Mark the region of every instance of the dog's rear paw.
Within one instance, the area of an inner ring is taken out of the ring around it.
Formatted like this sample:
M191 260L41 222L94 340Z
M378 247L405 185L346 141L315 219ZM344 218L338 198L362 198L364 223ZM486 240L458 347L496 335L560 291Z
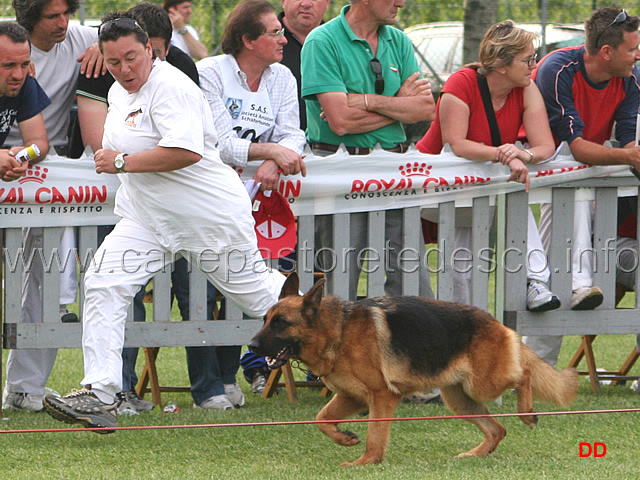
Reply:
M353 446L359 444L360 440L358 436L354 433L350 431L341 431L336 435L334 437L334 441L338 444L344 446Z

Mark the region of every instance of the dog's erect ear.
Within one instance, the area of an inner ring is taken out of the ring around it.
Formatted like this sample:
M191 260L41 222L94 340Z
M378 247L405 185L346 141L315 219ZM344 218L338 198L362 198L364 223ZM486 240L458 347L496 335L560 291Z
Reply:
M283 286L280 294L279 299L282 299L289 296L299 296L299 279L296 272L292 272L287 278Z
M320 308L320 304L324 293L324 285L326 282L326 278L322 278L316 282L309 292L306 293L303 298L303 315L308 319L314 318L318 313Z

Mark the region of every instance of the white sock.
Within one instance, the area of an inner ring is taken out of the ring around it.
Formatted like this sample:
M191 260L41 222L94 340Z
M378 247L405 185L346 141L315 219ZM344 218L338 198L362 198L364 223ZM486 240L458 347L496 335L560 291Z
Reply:
M92 388L91 390L101 402L110 405L114 403L115 401L115 396L110 394L110 393L98 389Z

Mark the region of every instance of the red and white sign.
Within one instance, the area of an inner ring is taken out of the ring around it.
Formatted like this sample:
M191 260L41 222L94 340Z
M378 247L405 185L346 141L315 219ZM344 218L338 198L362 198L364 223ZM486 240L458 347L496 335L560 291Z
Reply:
M288 201L295 216L383 210L420 206L431 207L446 201L465 202L475 197L523 190L523 184L507 181L510 174L509 168L498 163L469 161L445 151L439 155L426 155L412 148L403 155L375 149L367 156L350 155L343 149L328 157L316 157L308 153L305 159L308 175L282 176L278 190ZM114 224L118 219L113 213L114 200L119 181L116 175L96 174L92 155L85 155L77 160L50 155L43 161L29 169L28 175L15 182L0 182L0 227L89 225ZM618 175L629 170L627 166L587 166L574 160L566 147L557 152L550 160L530 167L531 177L530 193L534 194L543 187L593 177ZM252 165L236 170L244 180L252 178L258 165ZM271 231L265 225L267 235L278 235L278 225L271 225Z

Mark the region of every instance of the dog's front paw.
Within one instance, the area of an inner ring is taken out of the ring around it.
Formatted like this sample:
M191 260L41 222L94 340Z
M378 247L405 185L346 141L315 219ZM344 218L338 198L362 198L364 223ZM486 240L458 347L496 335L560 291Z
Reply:
M358 435L350 431L339 431L334 437L334 441L338 444L344 446L353 446L359 444L360 442Z
M366 453L354 462L344 462L340 465L344 467L349 466L359 466L373 464L378 464L382 462L383 457L380 455L371 455Z

